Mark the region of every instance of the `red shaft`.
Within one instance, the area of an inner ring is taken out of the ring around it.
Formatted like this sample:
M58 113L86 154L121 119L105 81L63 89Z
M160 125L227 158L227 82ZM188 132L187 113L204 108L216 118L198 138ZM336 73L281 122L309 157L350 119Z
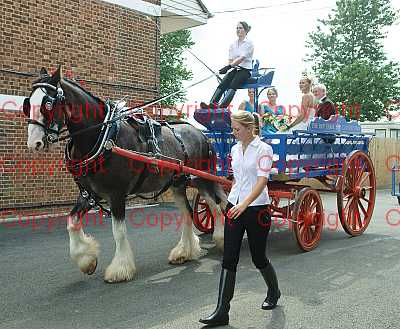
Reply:
M201 170L195 169L194 168L182 165L168 161L157 159L152 158L142 155L115 146L112 148L112 152L121 156L145 163L156 165L162 168L166 168L174 170L180 173L185 173L204 178L208 180L214 181L224 185L232 186L232 182L226 178L210 174Z

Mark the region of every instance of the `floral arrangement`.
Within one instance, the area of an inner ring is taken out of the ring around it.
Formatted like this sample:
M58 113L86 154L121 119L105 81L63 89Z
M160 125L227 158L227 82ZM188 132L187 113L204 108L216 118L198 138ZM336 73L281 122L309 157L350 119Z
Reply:
M290 118L289 116L280 114L276 115L268 112L263 115L263 120L266 125L269 125L274 127L279 131L283 131L287 130L290 124Z

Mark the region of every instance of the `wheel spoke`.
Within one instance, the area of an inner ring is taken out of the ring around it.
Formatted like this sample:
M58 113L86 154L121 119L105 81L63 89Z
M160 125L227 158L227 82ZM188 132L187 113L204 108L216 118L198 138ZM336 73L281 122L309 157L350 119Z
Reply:
M358 217L358 221L359 229L362 229L363 225L363 223L359 209L358 205L356 208L357 210Z
M365 217L367 217L367 212L364 207L360 200L358 200L358 204L362 211Z
M345 206L344 211L343 209L344 214L346 214L350 205L354 199L354 197L352 194L351 199L350 198Z
M348 198L354 196L350 193L348 194L343 197L343 200L348 200Z
M317 200L313 199L312 200L312 204L310 206L310 212L312 213L315 208L316 208L318 204Z
M356 183L357 173L357 160L353 161L352 160L352 164L350 172L352 184L353 189L354 188Z
M353 209L354 213L353 230L357 230L357 224L359 224L359 225L360 230L362 226L362 222L360 225L360 215L358 206L356 201L355 199Z
M363 189L368 190L370 190L374 188L371 186L366 186L364 187L363 188Z
M361 199L367 202L368 202L369 205L370 201L370 200L365 197L361 197Z
M320 219L321 214L319 211L315 213L313 220L313 224L314 224L316 228L319 228L321 224L319 223L321 222Z
M348 205L349 206L348 209L346 217L346 221L350 226L352 222L352 220L353 213L351 207L352 202L353 204L354 198L352 198Z
M308 230L308 241L312 242L310 241L314 240L314 230L310 227Z
M364 160L362 163L362 168L357 168L356 182L360 182L359 181L363 174L365 169L366 163Z
M365 176L364 174L364 176L359 183L360 186L363 184L366 179L370 176L370 172L367 172Z
M345 177L345 182L344 182L346 187L349 187L351 190L353 186L353 178L351 174L351 168L349 167L346 173L344 179Z
M308 229L306 229L303 231L302 238L304 242L308 242L309 238L308 240Z

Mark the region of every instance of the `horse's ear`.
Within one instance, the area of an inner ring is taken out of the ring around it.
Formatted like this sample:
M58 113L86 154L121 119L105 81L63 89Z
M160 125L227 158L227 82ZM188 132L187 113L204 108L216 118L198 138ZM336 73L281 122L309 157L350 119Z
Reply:
M48 74L47 70L43 67L42 67L39 73L40 77L40 78L44 78L44 77L48 76Z
M62 69L61 64L60 64L57 69L52 76L52 81L56 83L58 83L62 78Z

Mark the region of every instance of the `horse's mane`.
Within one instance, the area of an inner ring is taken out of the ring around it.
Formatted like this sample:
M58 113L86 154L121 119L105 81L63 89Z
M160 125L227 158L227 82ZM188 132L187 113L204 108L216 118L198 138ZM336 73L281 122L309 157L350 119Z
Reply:
M100 103L103 103L104 105L104 101L99 98L99 97L94 95L89 91L85 89L76 81L72 80L68 78L62 78L66 81L74 86L78 88L82 91L90 96Z

